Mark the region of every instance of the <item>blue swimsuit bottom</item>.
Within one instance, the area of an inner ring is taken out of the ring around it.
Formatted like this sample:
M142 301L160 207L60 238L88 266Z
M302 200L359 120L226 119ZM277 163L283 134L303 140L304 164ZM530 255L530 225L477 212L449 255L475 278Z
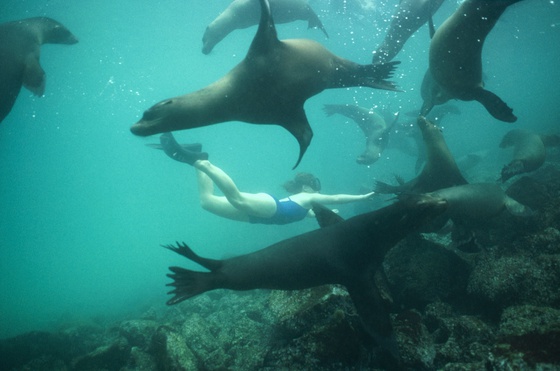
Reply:
M308 209L304 208L295 202L290 199L283 201L278 200L277 198L271 195L271 197L275 200L277 209L275 214L271 217L267 218L255 216L249 216L249 222L256 224L274 224L281 225L290 223L298 221L304 219L308 213Z

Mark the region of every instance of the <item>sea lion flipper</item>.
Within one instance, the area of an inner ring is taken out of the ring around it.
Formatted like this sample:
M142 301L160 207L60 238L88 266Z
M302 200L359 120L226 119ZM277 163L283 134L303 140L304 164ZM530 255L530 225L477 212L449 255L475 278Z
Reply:
M522 217L530 217L530 216L534 215L534 211L529 207L522 204L511 198L506 196L507 198L505 202L505 205L507 209L512 215Z
M38 54L32 54L27 57L25 61L25 65L22 84L27 89L37 96L43 96L45 89L45 73L39 63Z
M311 28L315 28L319 29L324 33L327 38L329 38L329 36L321 21L318 16L308 4L307 8L307 12L309 17L308 22L308 29Z
M295 137L298 142L300 147L300 151L298 159L296 163L293 168L294 169L298 166L310 143L313 136L313 132L310 126L302 106L298 113L293 116L290 121L282 124L283 127L287 130Z
M177 248L173 245L161 245L165 248L175 252L200 265L212 271L219 269L222 265L222 261L218 260L203 258L196 254L187 244L183 243L176 242Z
M175 295L167 301L167 305L173 305L200 294L213 289L212 282L213 274L208 272L199 272L173 266L169 268L172 273L166 275L174 281L165 285L173 287L175 288L167 293Z
M499 120L506 122L514 122L518 119L513 113L513 109L508 106L504 101L495 94L489 91L482 88L479 88L475 90L474 99L481 103L487 110L492 116Z
M398 347L393 331L387 306L375 284L375 280L373 275L368 275L368 279L361 283L347 288L353 302L365 328L368 333L378 344L382 348L389 351L396 359L400 359Z
M277 33L271 12L270 5L268 0L259 0L261 7L261 16L257 31L253 39L248 52L247 57L250 58L253 53L260 54L266 53L268 49L280 42L278 38Z
M344 221L342 217L327 207L321 204L313 202L312 205L312 209L315 215L317 221L321 229Z
M346 81L352 81L353 85L346 85L349 86L366 86L374 88L395 91L403 91L397 87L395 83L387 80L392 77L396 68L400 61L393 61L366 65L359 65L356 74Z

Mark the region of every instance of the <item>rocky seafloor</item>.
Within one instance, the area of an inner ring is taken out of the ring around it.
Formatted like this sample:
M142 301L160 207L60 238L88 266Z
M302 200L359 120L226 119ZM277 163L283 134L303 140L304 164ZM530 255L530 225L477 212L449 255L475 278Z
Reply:
M207 293L167 309L151 309L141 316L105 325L91 323L68 327L56 332L32 332L0 341L0 370L362 370L366 369L457 370L560 370L560 170L550 165L528 176L521 177L508 188L508 194L537 212L531 218L518 218L505 213L475 231L475 237L459 243L451 238L451 234L422 234L409 237L390 250L383 263L392 299L391 319L402 359L400 365L382 354L364 331L350 299L343 287L327 286L292 292L258 290L249 292L217 291Z

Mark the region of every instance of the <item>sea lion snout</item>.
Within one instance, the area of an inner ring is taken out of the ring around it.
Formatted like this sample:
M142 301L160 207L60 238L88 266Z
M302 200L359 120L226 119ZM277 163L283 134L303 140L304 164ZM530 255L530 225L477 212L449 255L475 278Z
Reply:
M133 134L141 136L147 136L155 134L162 132L160 126L164 119L168 114L167 107L173 103L173 99L168 99L158 103L147 110L143 114L141 120L131 126L130 130ZM171 132L171 129L167 130Z

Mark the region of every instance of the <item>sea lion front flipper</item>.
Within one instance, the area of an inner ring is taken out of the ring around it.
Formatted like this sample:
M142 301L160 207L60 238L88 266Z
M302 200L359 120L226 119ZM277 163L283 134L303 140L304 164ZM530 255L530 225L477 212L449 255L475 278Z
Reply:
M293 114L287 121L280 124L294 136L298 142L300 147L300 151L298 159L296 163L293 168L294 169L298 166L310 143L313 136L313 132L310 126L302 106L293 113Z
M37 96L43 96L45 89L45 72L39 64L38 54L32 53L26 58L22 84L27 89Z
M321 204L313 202L312 205L312 209L315 215L317 221L320 227L323 228L340 223L345 220L343 218L325 206Z
M307 6L307 12L309 17L308 22L308 29L311 28L315 28L319 29L324 33L327 38L329 38L329 36L321 21L318 16L314 11L308 4Z
M492 116L499 120L506 122L514 122L518 119L513 113L513 109L508 106L504 101L495 94L489 91L482 88L477 88L473 97L473 98L482 104Z
M512 215L520 217L529 217L533 215L534 215L534 211L529 207L522 204L511 198L507 196L505 203L505 205L507 209Z

